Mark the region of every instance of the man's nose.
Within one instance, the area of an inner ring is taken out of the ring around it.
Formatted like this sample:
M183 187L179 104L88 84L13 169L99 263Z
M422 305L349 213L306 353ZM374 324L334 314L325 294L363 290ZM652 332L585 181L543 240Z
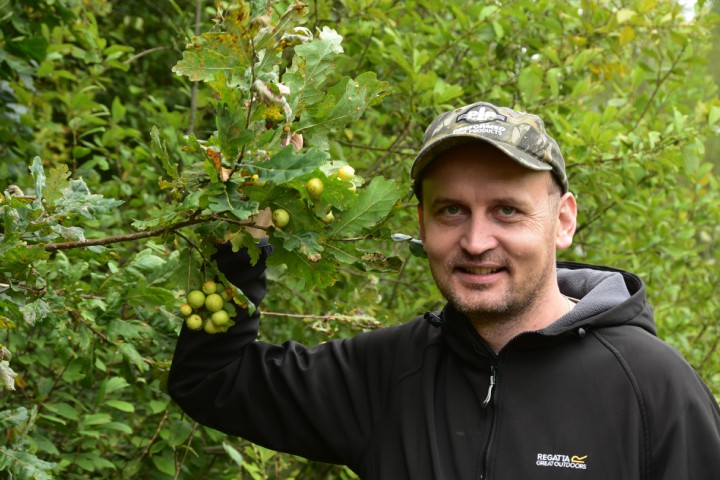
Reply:
M473 215L467 225L460 239L460 245L469 255L479 255L495 248L498 246L496 227L491 221L480 215Z

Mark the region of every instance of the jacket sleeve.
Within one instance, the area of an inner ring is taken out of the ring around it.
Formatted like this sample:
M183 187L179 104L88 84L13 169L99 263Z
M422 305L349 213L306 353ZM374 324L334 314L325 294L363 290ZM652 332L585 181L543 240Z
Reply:
M169 394L185 412L200 423L231 435L242 437L269 448L325 462L352 465L357 463L369 441L373 420L373 412L381 411L383 380L371 372L382 372L388 357L375 351L379 342L367 342L367 337L388 334L375 332L348 339L327 342L309 349L293 341L279 346L257 341L259 314L241 311L235 320L236 324L225 333L210 335L203 332L190 331L183 326L175 351L168 381ZM256 266L250 266L247 253L234 254L228 249L221 249L215 257L222 272L257 305L265 294L264 254Z
M646 383L644 393L649 410L650 426L649 432L651 449L649 478L655 480L714 480L720 477L720 410L714 397L696 372L673 349L674 359L661 355L651 356L654 366L655 372L663 372L659 375L655 374L655 381Z

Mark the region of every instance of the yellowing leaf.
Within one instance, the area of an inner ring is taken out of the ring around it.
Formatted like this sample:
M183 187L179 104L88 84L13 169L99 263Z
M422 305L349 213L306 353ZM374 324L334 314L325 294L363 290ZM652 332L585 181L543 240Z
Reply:
M637 15L637 12L631 9L625 8L623 8L617 12L616 16L618 23L618 24L622 24L628 21L632 18Z
M62 197L62 190L67 187L69 183L68 180L70 173L66 164L61 163L55 167L50 169L49 174L46 180L45 190L42 192L49 208L52 208L57 200Z
M576 46L580 47L584 47L588 43L588 39L586 37L576 36L578 35L574 35L570 37L570 39Z
M708 124L711 126L716 124L720 118L720 107L714 106L710 108L710 111L708 117Z
M221 152L213 148L208 148L205 152L208 158L211 162L214 168L218 173L221 172L222 167L221 163L222 159L222 155Z
M194 38L183 52L183 57L172 69L176 74L186 76L192 81L212 81L219 77L224 78L225 72L232 71L233 73L226 76L241 76L253 58L252 38L255 32L250 26L249 12L241 3L239 8L227 13L225 19L224 26L228 31L210 32Z
M636 38L635 29L630 26L625 26L620 33L620 42L622 46L626 45Z
M648 12L653 9L657 6L657 0L642 0L641 3L639 10L640 13L644 13Z

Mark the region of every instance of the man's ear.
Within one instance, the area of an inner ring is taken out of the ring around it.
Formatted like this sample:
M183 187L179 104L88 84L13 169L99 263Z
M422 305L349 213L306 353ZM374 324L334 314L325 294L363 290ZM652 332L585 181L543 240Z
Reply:
M556 248L561 250L570 247L577 225L577 206L575 198L571 192L566 192L561 198L558 204L557 214L558 216L558 227L556 235Z
M425 239L425 233L423 217L423 213L422 204L419 203L417 206L418 221L419 227L419 234L420 240L424 241Z

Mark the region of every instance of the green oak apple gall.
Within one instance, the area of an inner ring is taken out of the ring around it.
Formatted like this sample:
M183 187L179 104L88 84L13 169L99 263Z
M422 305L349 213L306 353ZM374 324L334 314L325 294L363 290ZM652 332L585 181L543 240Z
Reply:
M211 334L219 333L221 330L211 321L206 321L203 326L203 329L206 333Z
M286 210L280 208L273 211L272 214L272 220L274 225L279 228L283 228L288 224L290 219L289 214Z
M320 178L314 177L307 181L306 185L306 189L311 198L317 198L323 193L324 189L324 184Z
M185 321L186 325L189 329L197 331L203 328L203 319L197 314L193 314L188 316Z
M206 297L202 291L198 290L193 290L188 294L187 299L187 303L194 309L198 309L202 307L205 303Z
M230 320L230 317L227 311L223 310L220 310L215 312L211 315L210 319L217 327L222 327L228 324Z
M205 306L208 311L212 312L216 312L222 309L224 305L224 301L220 295L216 293L208 295L205 301Z
M217 288L217 286L215 282L211 280L207 280L209 281L204 282L202 286L202 290L204 294L208 295L216 292Z

